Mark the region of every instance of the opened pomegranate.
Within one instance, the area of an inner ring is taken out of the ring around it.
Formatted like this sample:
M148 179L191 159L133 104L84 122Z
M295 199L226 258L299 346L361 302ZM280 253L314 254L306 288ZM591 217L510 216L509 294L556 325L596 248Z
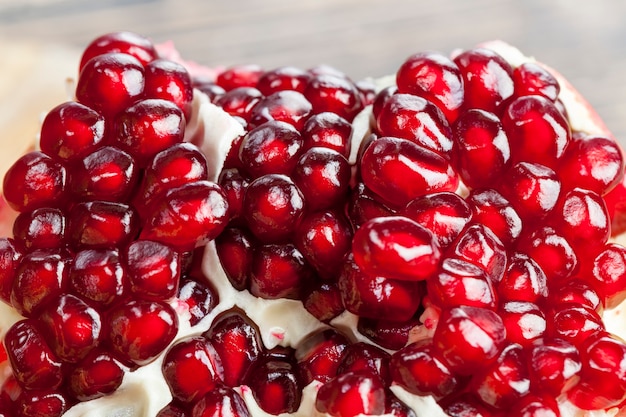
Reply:
M224 70L211 79L196 77L145 38L131 33L112 33L97 39L84 50L74 99L51 110L41 126L40 150L20 157L8 171L3 184L6 203L18 213L11 236L0 239L1 333L7 353L0 366L11 369L0 390L0 415L33 416L300 416L581 416L588 410L611 416L626 403L626 342L620 338L626 324L618 318L626 292L626 249L618 242L625 213L624 158L620 146L585 102L559 74L498 41L447 56L436 52L416 53L400 64L396 77L361 83L332 67L264 69L256 65L239 65Z

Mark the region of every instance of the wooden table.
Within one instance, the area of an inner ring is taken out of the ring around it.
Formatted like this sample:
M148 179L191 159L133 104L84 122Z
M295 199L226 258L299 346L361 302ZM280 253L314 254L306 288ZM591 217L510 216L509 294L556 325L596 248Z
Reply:
M0 167L13 157L13 152L20 152L36 133L40 114L66 98L65 78L75 75L80 49L96 36L112 30L132 30L150 37L157 42L173 40L183 56L206 65L228 65L236 63L258 63L268 68L289 64L305 68L322 63L338 67L356 79L389 74L411 53L428 49L449 52L456 48L469 48L484 40L502 39L558 69L576 85L595 107L622 143L626 144L626 2L619 0L598 0L591 2L574 0L547 2L539 0L446 0L442 1L394 0L317 0L288 2L283 0L103 0L95 1L73 0L0 0L0 144Z

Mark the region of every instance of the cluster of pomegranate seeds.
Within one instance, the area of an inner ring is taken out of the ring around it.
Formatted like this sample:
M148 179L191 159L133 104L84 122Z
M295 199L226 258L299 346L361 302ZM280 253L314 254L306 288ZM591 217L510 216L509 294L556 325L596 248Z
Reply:
M626 342L607 331L601 315L626 299L626 249L609 239L624 230L624 156L613 138L572 130L555 76L541 65L530 61L514 67L494 51L478 47L448 57L435 52L413 54L399 67L394 85L381 88L355 81L332 67L264 69L256 65L239 65L221 71L215 79L191 79L183 66L161 58L150 41L131 33L113 33L97 39L83 52L75 99L52 110L42 123L40 149L19 159L8 172L3 186L7 202L19 213L10 238L0 239L0 298L25 317L6 332L4 347L13 372L0 388L0 415L58 417L75 404L115 392L126 373L162 358L161 370L172 397L157 417L253 416L258 408L269 415L316 412L335 417L378 415L413 417L417 414L401 399L430 395L449 416L561 416L560 405L566 401L583 410L606 410L626 402ZM255 324L253 306L222 299L203 261L205 250L217 252L225 278L242 299L302 306L320 325L296 343L266 344L261 322ZM193 87L239 122L245 133L234 139L216 183L208 180L211 169L202 150L186 141L185 130L192 114ZM190 332L176 340L181 308L188 314ZM356 137L359 122L370 124L364 138Z
M4 180L4 195L9 205L20 213L13 226L13 237L1 239L0 297L25 317L6 331L4 343L17 388L8 399L3 398L3 408L17 416L59 417L76 402L91 400L113 392L121 385L124 374L153 361L170 345L178 332L179 318L172 302L177 296L190 307L191 317L204 316L216 303L214 290L206 282L197 280L189 270L195 248L218 236L228 221L228 204L225 192L215 183L208 181L206 158L198 148L183 141L193 95L191 78L184 66L159 58L154 46L146 39L130 33L114 33L95 40L84 52L76 89L76 100L61 104L47 114L41 128L40 150L22 156L8 171Z

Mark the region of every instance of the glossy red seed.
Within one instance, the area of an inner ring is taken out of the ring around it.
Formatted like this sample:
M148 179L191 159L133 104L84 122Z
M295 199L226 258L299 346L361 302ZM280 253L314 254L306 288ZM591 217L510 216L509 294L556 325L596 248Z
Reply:
M102 319L98 311L76 296L69 294L63 294L44 308L39 318L42 327L42 331L46 336L50 346L56 355L60 359L66 362L77 363L101 343L101 336L103 325Z
M363 106L360 93L354 84L349 79L331 74L328 73L316 75L310 79L303 93L306 98L312 105L314 114L330 111L337 114L347 120L352 121L358 112L362 110Z
M253 366L245 383L250 387L253 396L260 408L268 414L277 415L283 413L293 413L299 409L302 398L302 386L295 363L289 358L285 359L281 358L274 358L270 355L260 360Z
M345 311L341 293L336 283L318 280L311 284L302 298L303 306L309 313L322 322L328 323L333 319Z
M117 299L125 292L126 272L123 267L117 250L105 249L86 249L76 253L70 271L70 285L74 293L96 305L109 305Z
M431 102L422 97L406 94L397 93L387 99L376 116L376 123L377 133L381 136L396 137L406 139L428 149L445 155L453 148L452 132L444 114Z
M621 403L626 397L626 385L623 376L626 371L626 343L616 336L604 334L590 340L581 347L581 356L583 364L580 382L568 392L568 399L575 405L585 410L596 409L607 409Z
M351 168L346 158L334 150L321 147L314 147L304 152L299 159L292 174L292 178L303 194L310 210L321 210L336 206L345 199L349 188L351 177Z
M517 344L512 344L504 348L496 360L488 367L474 378L472 384L478 396L487 404L502 409L506 409L522 397L528 394L530 389L530 380L528 370L526 364L525 352L521 346Z
M187 336L168 349L163 361L162 368L163 375L173 397L184 404L192 404L214 388L223 379L224 364L212 343L201 336Z
M260 102L263 97L262 93L254 87L238 87L228 91L214 100L215 104L220 107L229 114L234 117L239 117L247 123L250 119L252 111L256 105Z
M547 327L545 315L541 307L533 303L520 301L509 301L501 304L498 311L504 323L507 334L507 339L512 343L516 343L524 347L528 347L536 340L544 336Z
M250 415L246 405L242 397L234 390L219 384L216 388L207 393L194 404L191 410L190 417L249 417Z
M433 151L427 149L407 140L389 137L382 137L375 140L365 151L360 162L360 171L363 181L367 187L384 200L396 206L403 207L410 201L418 197L431 193L447 191L455 191L458 185L458 178L452 167L446 159Z
M506 331L502 320L498 314L490 309L465 306L460 306L443 310L434 334L433 340L436 351L445 361L451 370L461 375L469 375L496 359L506 342Z
M319 146L335 150L348 159L351 149L351 143L350 139L352 132L352 126L347 120L336 114L331 112L323 112L314 115L308 118L303 127L301 132L303 139L303 145L304 149L309 149L313 147Z
M511 102L502 117L502 125L510 141L513 162L521 161L542 164L550 167L555 167L558 161L564 154L571 139L571 134L568 122L552 102L540 96L534 95L517 98Z
M29 212L22 212L15 220L13 226L13 237L25 250L46 249L53 249L64 245L66 226L66 218L61 210L53 208L40 208Z
M457 257L470 262L482 269L494 284L499 282L502 278L506 267L507 256L505 248L503 244L491 230L483 225L478 224L471 224L462 232L454 243L449 247L449 253Z
M20 417L61 417L67 411L71 404L62 392L51 389L44 389L36 391L32 390L25 391L17 398L15 407L17 412Z
M415 342L394 353L391 360L390 366L393 382L401 386L409 392L418 395L433 395L437 400L452 393L459 386L460 382L454 374L447 366L444 360L439 357L430 339L425 339L419 342Z
M241 220L243 205L243 197L247 188L249 181L238 168L226 168L221 171L218 178L218 183L222 188L226 195L228 203L231 221Z
M159 56L151 41L142 35L126 31L121 31L104 34L91 41L84 50L80 62L80 70L84 67L87 61L95 56L103 54L116 52L129 54L133 56L143 64L148 63Z
M80 401L87 401L105 396L115 391L122 383L125 374L124 369L121 365L109 352L98 350L94 350L72 369L68 376L68 387L70 392L73 397Z
M115 121L114 142L134 157L139 165L146 166L157 153L164 150L173 145L182 142L186 123L182 111L172 102L160 99L147 99L138 101L118 115Z
M184 114L187 121L191 119L191 106L193 98L193 91L192 82L189 74L184 66L178 63L164 59L156 59L145 65L145 84L144 93L146 97L162 99L170 101L176 104Z
M249 232L243 229L232 227L228 227L215 239L217 253L219 257L221 265L228 279L235 289L240 290L246 289L248 285L250 267L253 257L253 252L256 241L251 237Z
M292 243L286 244L267 244L256 248L250 268L250 292L254 295L268 299L287 298L300 299L304 293L305 288L312 278L312 271L303 256Z
M436 104L444 113L449 122L454 122L464 101L464 93L462 76L456 64L444 55L434 52L424 52L415 54L407 58L399 68L396 74L396 81L399 93L407 93L422 97Z
M498 302L497 294L495 290L493 281L487 276L483 270L474 264L462 259L453 258L444 259L438 272L428 278L427 283L428 293L432 301L440 307L455 307L460 305L496 309Z
M108 146L99 149L88 155L70 169L70 185L72 192L80 198L95 200L100 200L116 202L125 202L134 190L139 177L138 167L133 157L126 152L116 147Z
M473 393L461 393L463 394L442 400L442 407L445 413L451 417L495 417L499 415L493 408L488 406Z
M614 243L609 243L596 255L593 261L593 265L592 274L590 278L591 284L598 292L604 304L607 308L612 308L617 306L626 296L623 290L626 284L626 249L621 245Z
M371 219L393 215L395 211L382 202L380 199L361 182L358 182L351 191L348 203L348 212L349 218L354 227L359 227Z
M551 286L550 291L549 302L554 305L571 303L572 304L581 305L595 311L599 314L603 314L604 304L599 294L595 289L595 284L593 288L587 279L576 277L572 277L564 282Z
M304 197L299 189L289 177L283 175L269 174L258 178L250 183L245 194L243 204L243 214L249 228L256 237L265 242L275 242L282 241L290 237L300 221L305 209Z
M364 336L376 344L384 348L395 351L404 347L409 342L410 332L423 324L419 319L420 313L419 308L415 315L411 318L403 322L399 322L387 319L371 319L360 316L357 326L357 330Z
M223 380L224 384L230 387L236 387L242 384L252 365L262 354L264 349L259 330L254 322L242 310L234 309L220 314L216 317L208 330L202 335L211 342L224 365Z
M273 93L263 98L255 105L250 114L249 122L251 127L260 125L271 120L275 120L285 122L293 126L299 131L301 131L307 119L312 113L312 105L304 96L301 92L288 90Z
M515 85L515 96L518 97L532 95L540 95L554 102L558 97L560 90L560 85L554 76L542 66L534 62L524 62L513 70L513 78Z
M327 413L333 417L355 417L359 415L379 415L385 412L385 394L384 387L380 380L376 375L366 372L353 372L340 375L334 379L324 384L318 391L315 403L315 408L322 413Z
M507 267L502 279L496 288L501 301L523 301L533 303L539 303L544 301L548 295L548 283L546 275L538 264L530 257L523 253L515 253L508 257Z
M364 273L374 276L379 275L394 279L413 281L425 279L432 275L438 266L441 255L438 245L431 232L417 223L405 217L395 216L369 220L356 231L352 241L352 248L355 262Z
M0 298L9 305L13 283L16 274L16 270L19 264L22 255L22 251L13 239L9 238L0 238Z
M575 273L579 265L578 258L572 247L566 239L553 228L549 226L544 226L533 231L528 235L522 235L518 244L518 249L532 258L544 272L549 282L563 280Z
M70 101L59 105L48 112L44 119L41 127L39 144L42 151L48 155L60 161L67 161L80 159L95 149L102 141L104 137L105 125L104 118L96 111L77 102Z
M65 256L50 250L37 250L24 255L16 272L11 294L11 304L23 315L30 317L35 317L45 305L58 297L67 288L69 261Z
M258 83L259 79L263 73L263 71L261 67L255 64L242 64L240 65L234 65L219 73L216 79L217 84L224 88L227 91L240 87L253 87Z
M178 327L178 319L171 306L162 302L143 300L133 300L115 306L108 312L108 341L114 354L118 358L126 363L142 366L154 360L170 343L176 335Z
M516 240L521 235L523 228L523 223L520 216L507 199L494 189L488 188L472 190L466 198L467 204L471 207L472 219L474 222L483 224L491 230L505 246L509 245Z
M472 217L472 212L470 207L462 197L452 192L443 192L424 195L409 202L401 214L430 230L441 249L447 247L450 243L456 239L459 234L466 226Z
M76 87L76 97L79 102L98 111L106 117L115 115L140 98L144 91L145 79L144 68L141 62L131 55L120 53L107 53L95 57L87 62L80 72Z
M310 78L310 74L303 70L292 66L283 66L267 71L261 75L257 83L256 87L266 96L279 91L290 90L297 91L301 93L305 90L307 84Z
M375 119L376 118L385 104L387 100L391 98L395 94L398 92L397 85L391 85L386 87L385 87L378 92L375 97L372 103L372 113Z
M419 308L421 299L424 293L424 289L420 282L401 280L394 280L380 276L372 276L359 269L352 257L348 255L344 266L338 279L338 286L341 292L345 308L349 311L361 317L376 319L388 319L400 322L410 319Z
M177 299L181 302L185 304L190 315L189 320L190 325L194 326L207 316L219 303L219 297L217 292L206 280L197 280L186 278L181 280L178 293Z
M211 103L216 103L219 98L227 92L213 81L198 79L193 79L192 82L194 89L199 91L206 95Z
M136 240L125 249L124 254L127 277L130 287L130 291L140 298L160 300L166 300L172 298L177 292L181 269L181 261L178 253L165 244L144 240Z
M562 304L553 307L546 317L548 325L547 332L549 336L566 340L579 348L589 338L605 330L605 327L600 315L594 310L586 306L573 304Z
M63 379L62 364L47 344L45 338L40 329L37 321L33 319L24 319L16 323L7 330L4 339L4 343L11 365L13 374L20 385L26 390L55 389L61 385Z
M132 207L125 204L103 201L91 201L80 203L74 206L68 215L69 222L68 233L70 245L77 248L111 248L124 245L131 241L137 234L139 227L139 217Z
M291 125L281 121L270 121L259 126L250 131L244 138L239 149L239 157L248 173L255 178L268 174L291 174L301 154L303 142L300 133Z
M3 196L11 208L19 212L31 210L46 206L60 206L64 201L64 196L67 178L65 167L40 151L34 151L26 154L13 163L4 176L3 185Z
M228 219L228 206L225 194L217 184L209 181L196 181L192 183L168 190L160 201L152 209L145 222L140 236L144 239L158 241L179 250L190 250L215 238L226 226Z
M510 64L503 59L500 55L490 50L482 48L478 48L462 52L455 57L453 61L460 69L463 79L465 93L464 100L464 107L468 109L475 108L482 109L497 114L502 107L514 93L513 70Z
M567 391L579 381L582 364L579 350L572 344L564 339L556 338L549 338L536 343L530 350L528 358L528 362L531 381L531 387L534 392L547 394L556 398L562 393Z
M545 395L535 395L531 394L524 396L511 407L508 412L510 417L561 417L557 401L552 397Z
M305 386L315 380L324 383L329 381L335 377L343 356L349 344L349 340L335 329L326 329L312 334L304 339L297 347L295 353Z
M559 164L557 172L564 188L569 189L580 187L593 191L603 196L616 187L623 175L624 169L624 158L622 150L614 140L603 136L593 136L575 135L573 139L569 144Z
M509 166L511 158L511 151L507 135L504 131L499 119L495 114L478 109L470 109L460 115L453 128L454 147L453 154L454 160L460 177L469 188L486 187L498 181Z
M357 373L361 372L370 373L378 376L385 385L389 385L391 382L390 369L389 371L390 354L378 347L365 342L356 342L348 345L342 357L338 370L338 375L349 373Z

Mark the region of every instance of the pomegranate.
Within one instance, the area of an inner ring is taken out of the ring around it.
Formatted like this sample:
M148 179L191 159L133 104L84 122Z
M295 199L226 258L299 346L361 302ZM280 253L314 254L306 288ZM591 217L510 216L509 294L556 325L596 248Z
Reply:
M143 36L122 32L103 35L87 46L80 63L74 99L52 109L42 123L39 149L22 156L8 170L2 186L7 206L18 212L9 237L0 238L0 332L6 352L0 349L0 415L31 416L292 416L554 416L613 415L626 409L626 344L622 302L626 297L626 249L620 243L624 215L624 156L618 143L591 108L557 72L497 41L447 56L437 52L415 53L399 66L397 75L361 83L332 67L265 69L253 64L229 67L210 77L196 78Z

